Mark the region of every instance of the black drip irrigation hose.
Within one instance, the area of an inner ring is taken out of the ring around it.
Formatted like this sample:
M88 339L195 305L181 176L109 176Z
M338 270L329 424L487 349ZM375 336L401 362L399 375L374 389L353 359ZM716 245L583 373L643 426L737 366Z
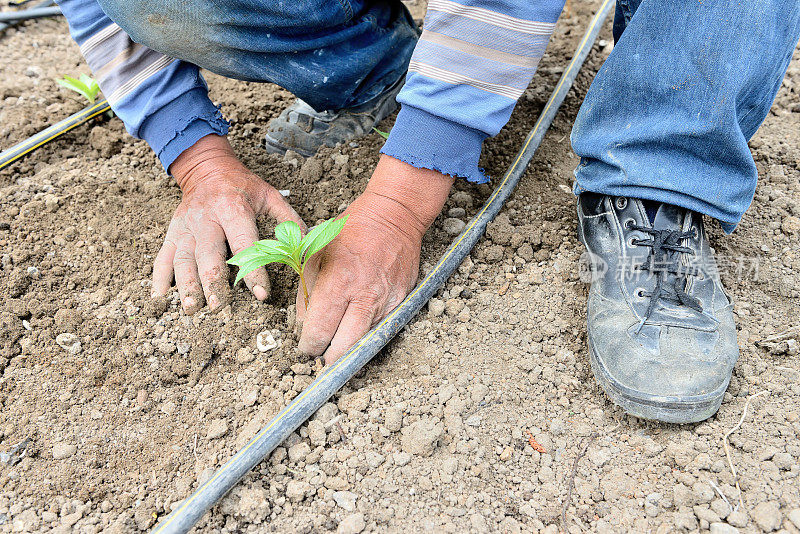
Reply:
M30 9L4 12L0 12L0 23L14 23L26 20L56 16L61 16L62 14L60 7L56 6L40 7L38 6Z
M458 267L484 233L486 226L498 213L515 188L549 127L590 50L613 4L613 0L605 0L590 24L576 51L575 55L564 72L534 127L529 133L520 152L487 202L451 245L430 273L395 310L369 332L343 356L328 368L250 441L227 462L206 482L154 528L153 533L164 534L185 533L243 477L279 445L366 364L394 337L427 302Z
M0 153L0 170L10 165L17 160L41 146L56 138L70 130L110 110L110 106L104 98L95 103L38 133L22 142Z
M8 28L17 24L21 20L17 19L10 22L0 22L0 32ZM34 6L34 9L38 8L42 8L52 6L56 3L52 0L45 0L40 3Z

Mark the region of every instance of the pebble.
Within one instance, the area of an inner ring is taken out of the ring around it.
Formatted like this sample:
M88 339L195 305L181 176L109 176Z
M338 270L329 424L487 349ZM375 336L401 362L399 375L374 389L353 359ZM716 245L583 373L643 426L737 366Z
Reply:
M402 410L396 407L391 407L386 410L384 422L386 428L391 432L396 432L400 430L402 425L402 421L403 415Z
M214 419L209 425L207 431L206 438L210 440L217 439L223 436L228 432L228 428L227 424L224 420L220 419Z
M460 219L450 217L445 219L442 224L442 228L448 235L455 236L461 233L466 225L466 223Z
M247 392L243 395L242 400L243 404L248 407L253 406L258 400L260 393L258 389L254 389Z
M306 456L311 452L311 448L307 443L303 441L292 446L288 450L288 456L290 461L295 463L300 462L305 460Z
M76 355L80 353L82 349L80 341L76 334L69 333L60 333L56 338L56 342L61 348L65 350L72 355Z
M161 410L164 414L168 415L172 415L175 411L177 407L175 403L170 401L168 401L161 405Z
M333 499L338 506L349 512L354 512L358 495L355 493L348 491L334 491L332 497Z
M451 456L447 458L442 462L442 468L443 472L449 475L454 475L458 468L458 460L455 456Z
M325 427L321 421L317 420L312 420L308 422L307 430L309 439L312 445L317 446L325 445L327 437Z
M430 314L434 317L439 317L444 313L445 309L445 304L443 300L436 298L431 298L428 303L428 309Z
M313 419L321 422L325 425L335 418L339 411L337 406L334 404L329 402L320 407L317 411L313 417Z
M385 462L385 457L379 453L375 451L370 450L366 452L366 462L369 467L374 469L379 467Z
M361 513L355 513L348 516L339 523L337 530L337 534L357 534L363 531L366 526L364 515Z
M236 358L237 363L242 364L246 364L251 362L255 359L255 355L251 349L247 347L241 347L236 353Z
M730 513L726 519L729 524L739 528L745 528L748 524L749 521L746 513L740 510Z
M800 529L800 508L797 508L790 511L787 515L788 518L791 522L796 528Z
M60 460L65 459L74 455L77 451L77 447L72 444L62 443L58 443L53 446L52 452L54 460Z
M273 335L269 331L265 330L258 333L256 340L256 346L260 352L266 352L272 350L278 346L278 344Z
M303 500L307 492L311 492L313 489L309 483L301 480L290 480L286 486L286 497L292 502L298 502Z
M466 210L462 207L453 207L448 210L448 216L452 218L461 219L466 216Z
M513 449L509 446L504 449L499 456L500 460L505 462L511 459L513 453Z
M393 456L394 464L401 467L406 465L410 462L411 458L411 454L402 451L396 452Z
M431 418L424 418L402 429L402 450L413 455L426 456L430 456L433 452L437 444L443 433L443 425L438 420Z
M780 528L782 520L782 515L780 511L779 506L776 502L770 501L762 502L755 506L752 512L753 521L765 532L771 532Z
M739 530L735 527L723 522L714 522L710 524L710 534L738 534Z

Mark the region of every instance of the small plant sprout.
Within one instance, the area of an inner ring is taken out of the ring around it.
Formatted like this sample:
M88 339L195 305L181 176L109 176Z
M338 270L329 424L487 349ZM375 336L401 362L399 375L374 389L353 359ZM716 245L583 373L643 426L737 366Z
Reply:
M245 276L256 269L271 263L283 263L291 267L299 276L306 307L308 306L309 297L304 275L304 271L309 258L327 246L342 230L348 218L346 216L339 219L329 219L310 230L306 236L302 237L299 225L292 221L286 221L277 225L275 229L276 240L265 240L257 241L231 258L228 263L239 267L234 285L238 284Z
M377 133L383 137L388 140L389 136L389 133L387 132L382 131L375 127L373 127L373 130Z
M61 86L76 92L85 97L91 104L95 103L96 98L100 91L100 88L96 80L85 74L81 74L78 79L66 75L61 79L57 79L56 82Z

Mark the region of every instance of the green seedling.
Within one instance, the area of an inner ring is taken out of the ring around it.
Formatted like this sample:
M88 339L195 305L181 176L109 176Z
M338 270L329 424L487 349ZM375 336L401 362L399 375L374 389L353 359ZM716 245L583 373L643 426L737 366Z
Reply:
M375 127L373 127L373 130L377 133L383 137L388 140L389 136L389 133L387 132L382 131Z
M95 103L96 98L100 91L100 88L96 80L85 74L81 74L78 79L66 75L61 79L57 79L56 82L61 86L76 92L85 97L91 104Z
M228 263L239 267L234 285L254 270L271 263L283 263L291 267L299 276L306 307L309 299L304 273L309 258L327 246L342 230L349 216L338 219L329 219L310 230L306 236L302 237L299 225L292 221L286 221L277 225L275 229L276 240L265 240L257 241L231 258Z

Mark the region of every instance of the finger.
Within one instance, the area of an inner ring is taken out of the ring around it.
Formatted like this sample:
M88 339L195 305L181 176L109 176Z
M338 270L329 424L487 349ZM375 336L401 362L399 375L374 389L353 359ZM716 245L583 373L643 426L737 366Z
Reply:
M176 249L176 246L168 231L165 241L155 258L152 279L152 297L160 297L165 295L170 289L173 278L173 262Z
M223 222L222 228L231 250L234 255L253 244L258 238L258 232L253 215L245 215ZM259 301L263 301L269 296L270 290L270 283L265 269L261 267L248 274L244 279L245 283Z
M326 283L322 278L317 283L304 318L300 339L298 343L298 348L301 353L309 357L315 357L321 355L326 350L337 330L349 303L346 292L331 280Z
M267 191L267 214L275 219L280 223L286 221L294 221L299 225L303 234L307 232L308 228L302 219L281 194L278 190L270 186Z
M200 280L205 298L211 311L215 311L231 302L231 292L228 280L228 268L225 262L227 253L225 235L221 227L216 224L209 224L199 229L195 239L202 239L197 244L195 251L195 257Z
M371 303L366 302L352 301L349 305L329 346L323 356L326 364L329 365L333 363L346 353L361 337L369 331L373 324L376 311L375 306Z
M174 273L176 283L184 310L187 315L191 315L198 311L203 306L204 300L202 288L200 284L194 252L196 245L193 237L188 236L178 241L173 263Z

